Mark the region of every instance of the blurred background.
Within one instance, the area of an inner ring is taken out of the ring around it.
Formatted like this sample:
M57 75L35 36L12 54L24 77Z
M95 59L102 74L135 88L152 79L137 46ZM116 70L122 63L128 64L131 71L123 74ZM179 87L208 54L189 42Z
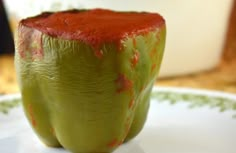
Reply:
M145 11L158 12L166 19L167 27L167 40L165 53L159 77L156 85L209 89L236 93L236 0L148 0L144 2L133 0L126 1L124 0L115 1L107 0L69 0L65 1L59 0L47 0L47 2L39 0L0 0L0 94L14 93L19 91L15 77L14 60L14 38L18 23L21 19L38 14L44 11L56 11L77 8L95 8L99 7L125 11Z

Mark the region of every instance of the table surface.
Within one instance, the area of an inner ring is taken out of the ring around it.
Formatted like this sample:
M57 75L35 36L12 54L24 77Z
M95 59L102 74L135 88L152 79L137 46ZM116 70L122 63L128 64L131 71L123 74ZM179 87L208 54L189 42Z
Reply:
M223 53L222 59L218 66L212 70L194 74L176 77L158 79L156 85L166 86L185 87L205 89L216 90L228 92L236 94L236 2L235 0L234 8L230 19L228 31L226 37L226 41ZM20 91L17 84L14 66L14 55L1 55L0 58L0 94L15 93Z

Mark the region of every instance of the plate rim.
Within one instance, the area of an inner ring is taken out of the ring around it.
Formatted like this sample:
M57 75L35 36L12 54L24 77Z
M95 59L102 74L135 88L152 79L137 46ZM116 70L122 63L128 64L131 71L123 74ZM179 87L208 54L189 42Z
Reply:
M223 91L216 90L212 90L199 88L183 87L161 86L156 85L154 86L153 87L152 92L168 92L179 93L183 93L190 94L188 93L194 94L210 96L218 96L227 98L231 99L236 100L236 94ZM8 94L0 95L0 103L3 102L21 98L21 94L19 93L15 93L11 94Z

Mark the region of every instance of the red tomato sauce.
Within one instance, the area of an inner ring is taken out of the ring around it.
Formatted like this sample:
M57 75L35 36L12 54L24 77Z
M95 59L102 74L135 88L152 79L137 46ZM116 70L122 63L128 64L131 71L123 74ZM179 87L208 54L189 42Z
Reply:
M120 43L122 39L128 36L133 36L147 33L148 32L164 25L165 23L164 19L160 15L156 13L138 12L117 12L109 10L103 9L94 9L90 10L74 10L52 13L44 13L40 15L22 20L20 24L41 31L41 32L51 36L69 40L78 40L93 46L95 49L99 49L105 43L109 42L117 44L118 48Z

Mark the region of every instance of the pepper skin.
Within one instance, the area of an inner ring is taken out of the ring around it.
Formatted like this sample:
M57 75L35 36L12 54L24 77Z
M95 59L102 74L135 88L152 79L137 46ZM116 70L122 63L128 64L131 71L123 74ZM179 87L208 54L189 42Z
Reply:
M81 41L52 36L45 33L39 30L26 26L21 23L18 29L18 40L16 41L17 51L15 55L15 65L19 84L22 96L23 106L25 114L37 136L48 146L57 147L61 146L73 152L80 153L111 152L124 142L133 138L140 132L144 125L147 115L149 106L150 94L157 77L164 51L166 30L165 25L160 26L151 31L141 34L127 36L120 41L120 46L113 42L108 42L102 43L101 47L97 50L89 44Z

